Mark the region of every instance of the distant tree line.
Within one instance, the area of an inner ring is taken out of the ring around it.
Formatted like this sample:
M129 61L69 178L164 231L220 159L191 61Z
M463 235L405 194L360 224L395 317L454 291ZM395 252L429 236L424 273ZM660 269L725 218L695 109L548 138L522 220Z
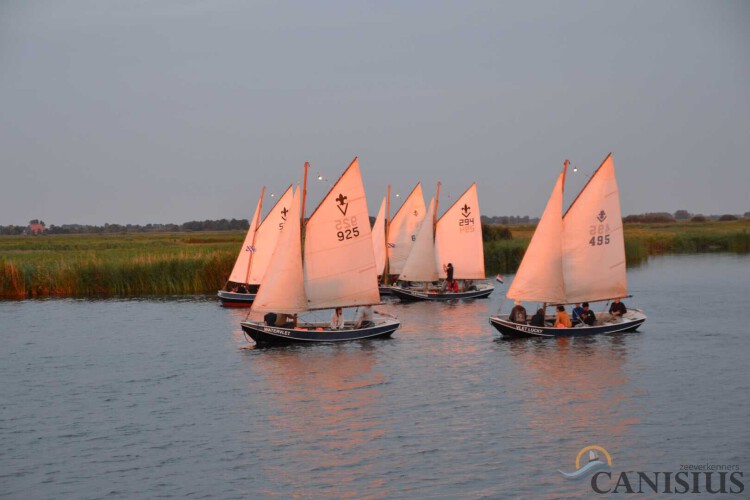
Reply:
M189 221L182 224L151 224L141 225L129 224L123 225L106 223L102 226L77 224L49 225L43 234L103 234L126 233L172 232L191 231L214 231L247 230L250 224L247 219L221 219L219 220ZM15 235L28 234L30 225L40 223L35 219L27 226L20 226L14 225L0 226L0 235Z
M735 221L742 217L733 214L713 215L693 214L681 208L672 214L664 212L659 212L639 214L629 215L623 218L623 223L671 223L677 221L706 222L711 221ZM750 212L746 212L743 217L750 217Z
M0 226L0 235L12 235L33 234L31 228L35 226L44 226L44 234L99 234L132 233L204 231L222 231L247 230L249 226L248 219L230 219L191 221L180 224L148 224L144 225L130 224L123 225L106 223L102 226L77 224L51 225L47 227L44 222L38 219L32 219L27 226L16 225ZM623 218L623 223L669 223L677 221L707 222L712 221L733 221L742 217L750 218L750 212L746 212L741 216L732 214L714 215L693 214L681 208L672 214L665 212L657 212L629 215ZM505 226L537 224L540 219L514 215L512 216L481 216L484 242L512 238L511 230ZM370 217L371 226L374 222L374 217Z
M483 224L513 225L532 224L536 224L539 222L539 218L531 218L528 216L484 216L484 215L480 217Z

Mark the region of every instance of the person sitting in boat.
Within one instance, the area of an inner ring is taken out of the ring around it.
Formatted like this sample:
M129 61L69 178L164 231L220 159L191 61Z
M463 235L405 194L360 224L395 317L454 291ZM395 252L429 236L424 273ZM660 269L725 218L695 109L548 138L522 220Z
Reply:
M237 288L236 292L239 293L241 293L244 294L249 292L244 284L240 284Z
M572 311L572 318L571 318L574 323L582 321L581 314L583 313L583 309L581 305L581 303L576 303Z
M473 280L464 280L464 290L467 291L476 291L477 287Z
M448 263L448 264L443 266L443 269L446 273L446 281L443 288L449 291L453 291L453 283L454 269L452 263Z
M370 304L366 306L362 306L358 308L355 319L355 329L364 328L374 326L373 315L373 308Z
M283 313L279 313L276 315L276 319L273 326L278 326L288 328L292 328L297 326L297 315L295 314L290 315Z
M341 307L337 307L334 311L331 316L330 328L334 330L338 329L342 329L344 326L344 319Z
M509 320L515 323L526 324L527 320L527 311L522 305L521 300L516 300L515 305L511 311L509 316Z
M531 326L541 327L545 327L545 313L543 308L538 308L537 312L535 313L530 322Z
M620 298L616 298L610 307L609 312L613 318L621 318L627 311L626 307L620 300Z
M557 312L556 319L554 325L555 328L572 328L572 322L570 318L563 305L557 305Z
M582 305L582 311L580 314L580 318L583 323L589 326L594 326L596 319L594 312L589 309L589 305L586 301Z

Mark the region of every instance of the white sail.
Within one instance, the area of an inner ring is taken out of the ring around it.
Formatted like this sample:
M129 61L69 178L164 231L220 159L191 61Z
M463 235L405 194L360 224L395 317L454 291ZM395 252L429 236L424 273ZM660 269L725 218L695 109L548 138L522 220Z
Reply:
M592 176L587 184L565 214L563 221L563 270L566 292L566 301L570 303L608 299L627 295L627 280L623 230L618 188L611 153Z
M255 249L250 270L248 283L257 284L261 283L280 235L281 229L288 218L293 196L293 188L290 186L279 199L260 225L256 233L254 245Z
M563 169L555 185L545 209L506 296L513 299L553 303L564 302L566 297L562 268L562 210L565 169Z
M286 222L280 233L278 241L272 255L265 275L252 306L251 312L271 312L291 314L307 311L307 299L305 293L302 260L300 222L300 189L296 188Z
M305 284L309 309L344 307L378 303L380 300L367 204L358 162L356 157L310 217L306 225L305 238Z
M438 273L435 261L435 252L433 230L433 221L435 206L435 201L433 197L430 202L426 213L418 230L414 244L399 276L399 280L410 281L429 282L438 280Z
M401 274L405 263L414 244L417 232L425 215L425 204L421 184L418 183L391 220L389 227L388 242L388 252L389 274Z
M255 250L254 241L255 240L262 206L262 194L256 206L255 212L250 222L249 228L247 232L241 248L231 273L230 274L228 281L236 283L250 283L249 279L251 262L253 258Z
M372 238L375 261L375 267L378 275L382 275L385 269L386 257L385 224L385 217L386 199L384 197L374 224L372 228Z
M442 266L452 263L454 270L454 279L485 279L484 259L481 222L476 183L473 183L437 221L435 231L435 249L437 261L437 268L441 278L447 278Z

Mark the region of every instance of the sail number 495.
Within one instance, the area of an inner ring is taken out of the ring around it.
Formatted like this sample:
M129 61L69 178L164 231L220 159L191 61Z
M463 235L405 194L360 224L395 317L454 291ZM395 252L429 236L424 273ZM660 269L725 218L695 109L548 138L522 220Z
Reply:
M335 225L337 232L337 237L339 241L349 240L357 237L361 234L357 224L356 216L350 216L352 217L347 217L337 220Z
M610 239L609 228L608 224L600 224L596 225L591 225L589 233L590 233L591 237L588 243L592 246L608 245L610 243Z

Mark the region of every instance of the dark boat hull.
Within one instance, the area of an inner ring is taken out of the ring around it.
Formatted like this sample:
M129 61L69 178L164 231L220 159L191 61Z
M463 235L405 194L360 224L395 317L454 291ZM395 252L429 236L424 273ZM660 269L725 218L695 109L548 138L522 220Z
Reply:
M468 299L487 298L492 292L495 286L486 285L477 290L473 290L460 292L425 292L421 290L399 287L395 286L391 288L392 293L400 299L408 301L418 301L422 300L433 301L441 301L463 299Z
M390 337L400 326L400 322L396 320L388 320L367 328L332 330L322 328L318 329L290 328L266 325L262 323L250 322L242 322L241 326L244 332L259 344L319 343L324 342L339 342Z
M392 287L390 286L383 285L379 285L379 294L382 296L393 296Z
M505 317L494 316L489 319L490 324L500 332L503 337L514 338L524 338L535 337L548 338L566 336L577 336L614 333L634 331L647 320L646 316L642 312L638 311L631 314L620 322L606 322L602 324L594 326L583 326L571 328L555 328L551 326L540 327L528 325L517 324L510 321Z
M223 290L219 290L217 294L222 306L227 307L251 307L256 295L255 293L240 293Z

